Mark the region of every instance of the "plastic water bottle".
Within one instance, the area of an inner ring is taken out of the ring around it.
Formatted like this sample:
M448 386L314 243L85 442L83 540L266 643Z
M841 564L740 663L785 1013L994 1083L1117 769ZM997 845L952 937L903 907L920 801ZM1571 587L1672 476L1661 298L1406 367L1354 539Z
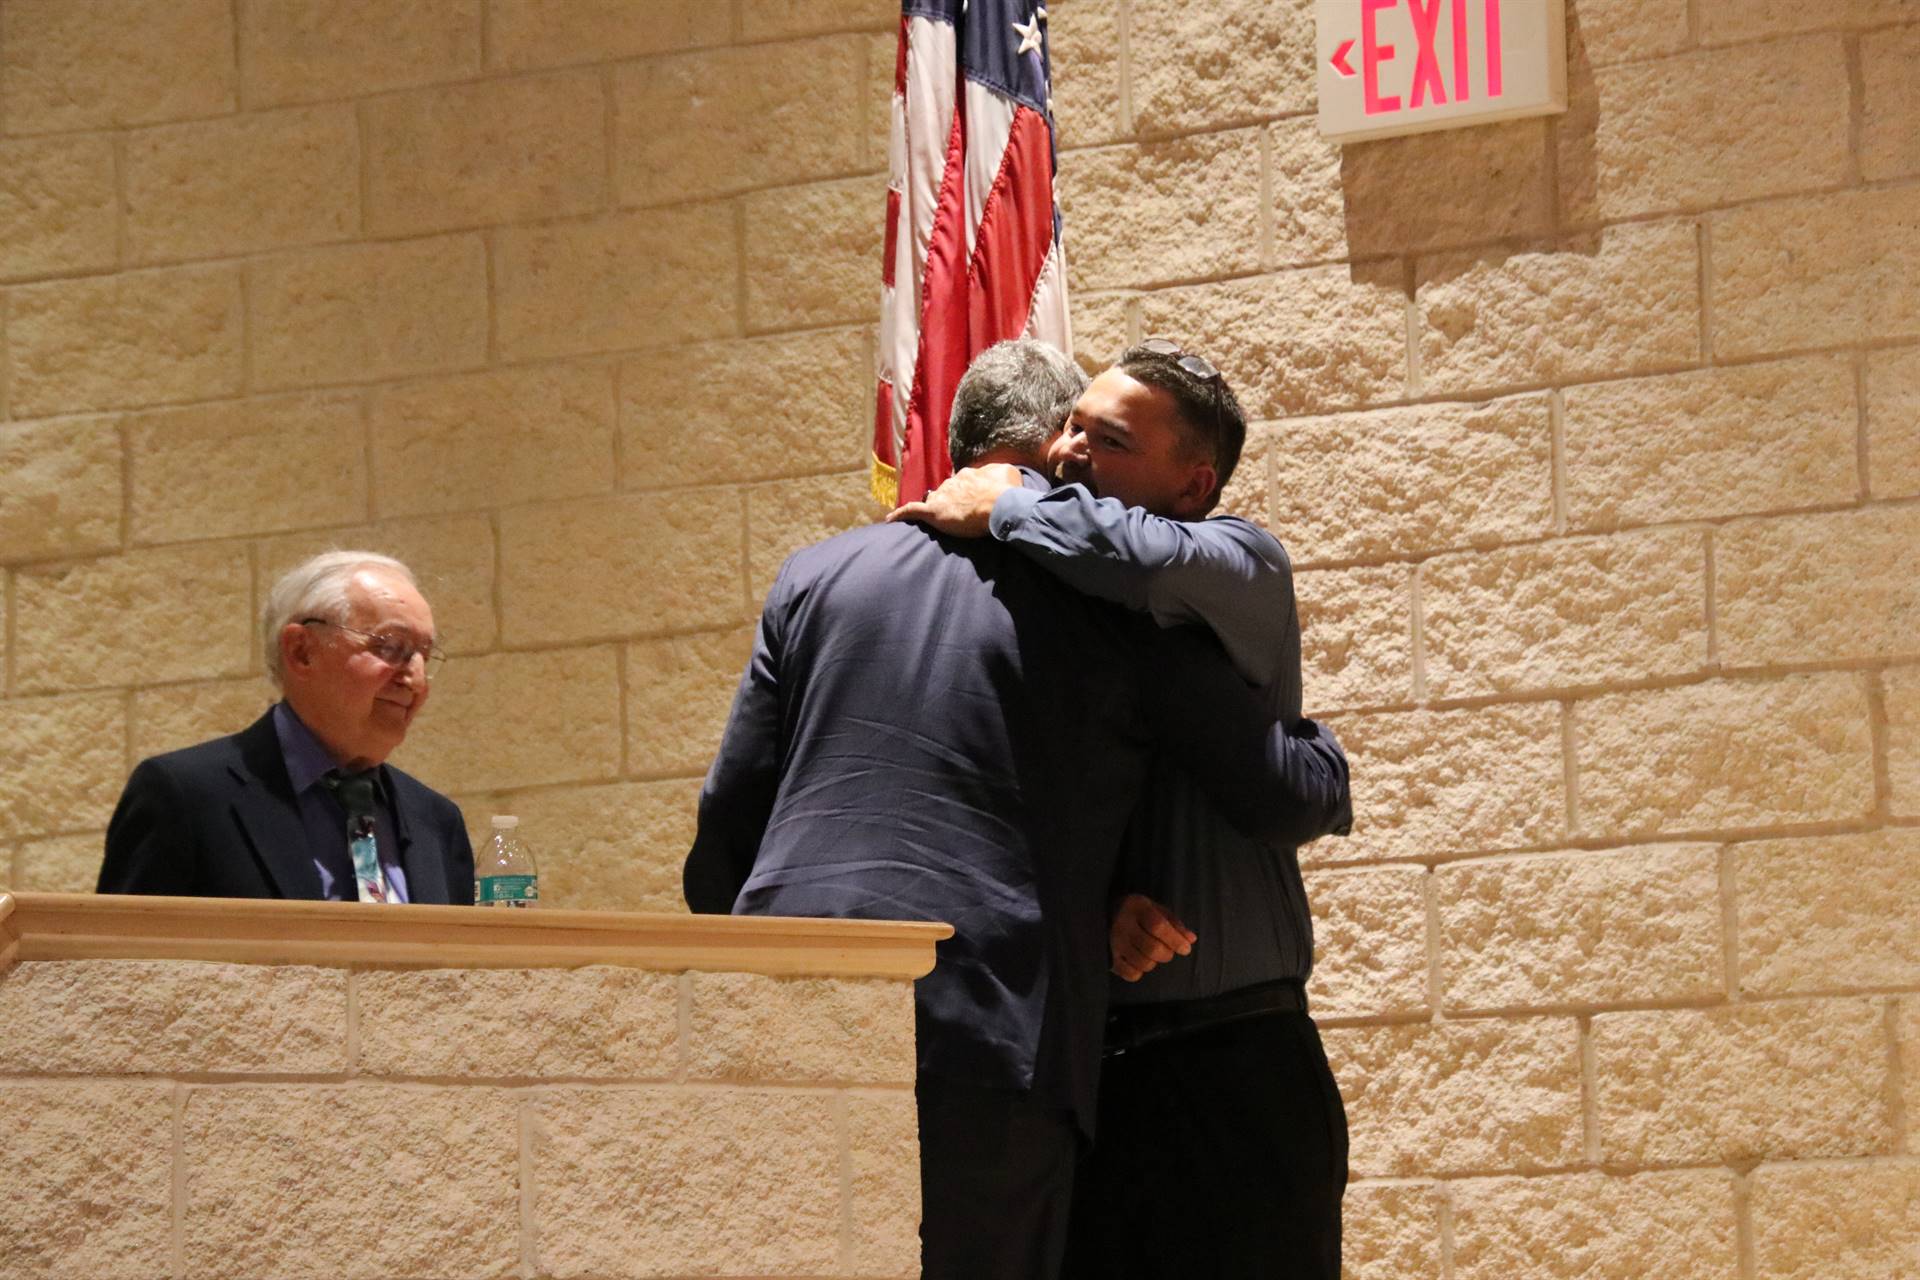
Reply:
M475 905L494 907L532 908L538 905L537 871L533 854L517 835L519 819L511 815L496 815L491 818L493 834L490 842L478 858L475 892Z

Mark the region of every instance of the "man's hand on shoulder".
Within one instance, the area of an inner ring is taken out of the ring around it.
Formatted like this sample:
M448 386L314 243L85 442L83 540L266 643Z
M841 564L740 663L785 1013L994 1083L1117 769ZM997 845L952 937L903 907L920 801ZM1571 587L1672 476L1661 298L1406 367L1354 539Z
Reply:
M1190 953L1198 937L1176 918L1169 909L1141 894L1128 894L1116 906L1110 927L1111 971L1125 981L1134 982L1159 965Z
M941 532L960 537L984 537L989 532L989 519L996 501L1005 491L1023 486L1022 474L1017 467L1000 462L979 467L959 470L921 501L901 505L887 516L888 523L909 520L922 522Z

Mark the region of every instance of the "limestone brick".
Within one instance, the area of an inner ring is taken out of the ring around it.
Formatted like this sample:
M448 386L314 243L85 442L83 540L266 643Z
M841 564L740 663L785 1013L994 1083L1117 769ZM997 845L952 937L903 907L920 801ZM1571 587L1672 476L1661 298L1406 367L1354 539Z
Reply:
M1713 846L1683 844L1601 853L1583 852L1445 865L1435 873L1441 936L1438 944L1445 1005L1453 1011L1707 999L1725 994L1717 851Z
M1489 251L1424 259L1419 264L1417 344L1424 391L1446 394L1496 387L1645 372L1694 362L1699 356L1699 254L1694 226L1682 222L1618 226L1559 246L1505 254Z
M744 620L740 554L741 499L736 491L652 494L510 509L499 514L502 561L500 595L505 642L512 645L559 643L721 626ZM595 566L596 591L580 592L578 575L583 565Z
M1699 1010L1637 1011L1596 1015L1591 1025L1595 1120L1602 1159L1609 1162L1709 1162L1879 1154L1890 1151L1896 1139L1887 1112L1887 1060L1882 1011L1877 1001L1848 1000L1820 1002L1772 1002Z
M132 415L124 420L129 479L128 520L130 538L136 545L285 531L346 519L365 519L368 501L365 431L359 400L335 394L221 403Z
M872 324L883 252L886 175L877 175L755 193L743 199L746 326L750 332L769 332L836 323Z
M1578 4L1569 6L1567 34L1571 62L1578 67L1582 49L1589 64L1596 67L1680 52L1690 44L1688 0L1579 0Z
M1887 726L1885 749L1892 792L1891 809L1902 816L1920 816L1920 666L1889 670L1882 678Z
M99 128L222 114L234 110L237 90L230 0L184 0L163 5L128 6L112 0L9 0L0 28L7 72L0 97L8 132L33 133Z
M1346 257L1388 256L1549 234L1553 225L1551 162L1546 125L1538 119L1478 128L1449 130L1353 144L1341 148L1338 191L1343 211ZM1291 200L1291 190L1281 185L1275 188L1276 213Z
M1580 829L1589 836L1624 836L1845 820L1864 816L1873 806L1872 749L1865 692L1858 676L1826 673L1759 681L1720 680L1671 689L1607 694L1581 701L1574 707Z
M1267 131L1274 198L1271 203L1274 226L1274 264L1284 266L1339 259L1346 256L1348 230L1347 203L1343 181L1347 156L1358 152L1364 144L1346 148L1321 136L1316 118L1303 116L1273 122Z
M838 1267L841 1213L840 1156L832 1095L730 1089L697 1091L634 1088L611 1090L556 1089L542 1094L534 1106L534 1166L539 1274L566 1280L698 1274L735 1275L828 1275Z
M894 88L898 69L899 35L897 27L892 33L865 36L865 55L862 168L877 171L889 168Z
M242 383L242 306L239 271L229 267L197 267L130 273L21 286L8 291L7 335L11 358L10 406L18 417L218 397L238 393Z
M434 682L431 703L421 714L395 762L442 790L490 789L613 778L619 774L621 755L621 706L616 651L611 647L464 657L450 662Z
M488 58L490 66L518 69L601 62L726 43L732 35L733 17L731 7L706 0L651 0L640 6L629 0L490 0Z
M139 131L128 135L125 162L127 245L130 258L145 262L221 256L347 239L360 228L359 132L351 104L241 115Z
M611 491L615 483L615 410L612 371L603 364L534 366L411 383L378 392L370 404L372 463L379 516L417 515L584 497Z
M1316 709L1412 702L1412 568L1403 566L1307 571L1295 576L1295 593L1300 616L1304 682L1307 699Z
M469 803L462 806L477 842L491 812L512 812L521 818L521 834L532 845L539 865L542 904L566 908L638 911L682 911L681 866L693 842L700 780L684 780L563 788L525 793L490 809Z
M1867 405L1871 493L1877 498L1920 497L1920 347L1873 353L1867 357Z
M1261 256L1262 149L1257 129L1240 130L1068 152L1062 157L1058 181L1062 213L1072 230L1070 280L1073 290L1137 286L1258 270Z
M1143 333L1170 337L1203 354L1224 372L1250 418L1289 416L1351 408L1403 396L1406 383L1406 299L1398 265L1372 267L1329 266L1151 293L1142 300ZM1274 325L1275 315L1287 317L1285 325Z
M0 1049L0 1072L129 1075L180 1073L327 1073L346 1069L347 985L345 970L301 966L99 959L19 963L0 984L0 1018L10 1029Z
M1414 711L1332 718L1356 777L1366 781L1354 794L1355 820L1353 838L1316 844L1310 854L1318 859L1409 858L1542 845L1560 840L1565 834L1565 790L1559 706L1551 703L1527 703L1458 711Z
M1714 352L1720 357L1737 358L1799 348L1832 346L1920 336L1920 238L1911 233L1920 215L1920 187L1909 186L1789 199L1750 206L1712 215L1708 222L1712 245L1710 281Z
M104 832L92 832L83 835L63 836L23 842L14 853L13 889L25 892L67 893L91 893L95 891L103 859Z
M1441 1214L1446 1194L1435 1184L1378 1183L1349 1183L1342 1204L1342 1263L1345 1280L1397 1280L1443 1275Z
M1754 1275L1757 1280L1885 1280L1910 1273L1920 1249L1920 1160L1906 1159L1851 1165L1763 1165L1752 1174L1750 1211L1754 1225Z
M623 65L614 73L617 192L622 205L651 205L735 194L757 188L849 174L863 167L865 96L862 91L868 36L833 36L810 40L691 53Z
M1129 127L1122 108L1122 63L1125 47L1121 33L1123 0L1083 0L1051 9L1046 31L1053 75L1054 120L1059 137L1083 144L1096 144L1120 139Z
M1920 25L1892 28L1861 37L1860 56L1863 80L1863 113L1859 145L1862 176L1869 181L1897 178L1920 173L1920 75Z
M1455 1185L1452 1274L1462 1280L1508 1280L1519 1275L1554 1280L1636 1280L1648 1276L1685 1276L1693 1280L1735 1280L1739 1275L1734 1178L1724 1170L1692 1170L1619 1176L1589 1173L1541 1178L1472 1179Z
M505 1276L519 1263L519 1138L515 1099L503 1090L281 1085L200 1088L188 1092L179 1157L185 1176L184 1257L193 1274L211 1277L320 1274L354 1280L409 1274Z
M129 758L137 761L243 730L265 712L278 695L260 676L241 679L138 690L131 696L129 714Z
M252 654L250 574L245 545L229 542L140 551L117 557L19 571L15 579L14 681L17 691L43 691L240 675L248 670Z
M1449 698L1579 686L1695 672L1707 663L1706 554L1702 532L1682 529L1602 538L1581 538L1487 552L1441 556L1422 565L1420 585L1426 682L1430 697Z
M486 359L488 340L487 262L484 246L476 236L448 237L307 251L259 261L249 266L250 338L254 378L264 388L367 381L476 367Z
M353 97L477 75L480 69L483 0L421 0L398 6L379 0L246 0L239 6L241 71L244 98L249 107ZM494 0L496 40L509 13L504 0Z
M1562 216L1569 225L1589 225L1652 213L1698 210L1754 198L1838 185L1847 179L1850 94L1845 48L1837 36L1820 36L1703 52L1601 70L1588 82L1577 81L1559 131ZM1741 85L1737 105L1729 101L1723 86Z
M133 1280L170 1273L172 1087L160 1085L63 1081L49 1085L0 1083L0 1122L8 1133L9 1193L0 1200L0 1233L6 1238L8 1274L29 1280L80 1275L108 1280Z
M916 1068L912 984L891 979L779 978L737 973L692 973L688 1041L690 1078L775 1083L912 1084Z
M494 238L495 300L500 355L515 360L624 349L646 349L675 342L734 335L739 329L735 290L728 286L740 272L732 208L711 204L619 215L595 221L499 231Z
M1273 523L1299 561L1395 556L1549 536L1553 529L1552 429L1548 399L1543 396L1525 396L1477 405L1433 404L1289 422L1251 432L1270 441L1274 465Z
M117 692L71 696L0 700L0 836L21 836L47 832L103 829L126 778L124 700Z
M1133 56L1129 66L1133 126L1141 134L1161 134L1311 111L1315 101L1315 26L1308 0L1275 0L1269 3L1201 7L1182 0L1140 0L1130 5L1126 47L1150 56Z
M669 1078L677 1068L678 976L604 965L571 970L394 970L361 972L356 978L359 1073L386 1076L467 1077L580 1077Z
M738 627L729 630L643 640L626 647L626 722L629 726L627 772L640 776L698 776L704 772L714 757L736 689L752 649L754 628Z
M877 521L886 513L868 492L868 477L864 472L838 476L828 476L750 486L745 490L748 568L748 589L757 610L786 558L796 550L848 530Z
M1911 552L1920 542L1920 505L1874 505L1856 511L1736 522L1715 535L1715 597L1719 656L1728 666L1830 661L1842 657L1920 656L1920 579L1912 571Z
M629 358L620 366L622 487L648 489L846 470L865 461L872 437L874 385L866 329L846 329L650 350Z
M0 430L0 562L16 562L114 550L120 545L122 496L121 439L112 420L63 421L41 424L15 424Z
M396 557L409 566L434 613L439 638L456 657L464 658L491 649L497 636L494 607L495 551L492 527L484 515L401 521L278 537L258 543L255 599L263 600L278 578L313 555L329 549L349 548L370 550Z
M1593 530L1854 501L1859 483L1855 444L1858 422L1852 370L1841 360L1810 359L1706 370L1572 388L1565 393L1563 423L1567 520L1572 529Z
M368 153L367 230L376 235L405 235L583 213L605 207L609 197L604 92L599 71L584 71L420 90L373 100L364 106Z
M1739 915L1738 933L1741 989L1748 994L1775 995L1843 988L1920 987L1920 934L1912 925L1920 916L1920 829L1890 829L1875 833L1741 844L1731 850Z
M1075 358L1092 377L1109 367L1131 343L1127 312L1132 297L1123 294L1093 295L1074 293L1070 296L1071 323Z
M1424 1014L1428 1011L1428 949L1425 886L1429 872L1417 866L1310 872L1304 881L1313 920L1315 959L1309 994L1314 1015L1319 1019Z
M1582 1149L1581 1092L1577 1027L1571 1019L1503 1020L1334 1029L1325 1033L1328 1054L1348 1112L1353 1176L1405 1176L1505 1170L1532 1172L1577 1163Z
M111 140L102 135L8 141L0 144L0 279L15 279L112 266L116 258L114 160Z
M1700 37L1703 43L1713 44L1789 34L1816 29L1857 28L1909 20L1912 15L1910 0L1841 0L1814 8L1794 0L1742 0L1738 3L1703 6L1700 11Z
M901 1092L853 1092L847 1095L851 1179L848 1191L852 1229L850 1268L855 1275L909 1278L920 1274L919 1224L921 1212L917 1115L913 1094Z

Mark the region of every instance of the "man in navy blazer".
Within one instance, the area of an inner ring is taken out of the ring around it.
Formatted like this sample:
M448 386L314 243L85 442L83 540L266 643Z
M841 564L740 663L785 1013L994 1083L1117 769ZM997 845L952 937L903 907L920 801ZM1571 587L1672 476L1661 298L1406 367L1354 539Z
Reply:
M1349 820L1345 761L1331 735L1310 722L1278 723L1235 673L1212 636L1196 628L1169 629L1073 591L1003 543L950 538L915 523L858 528L793 555L768 593L753 654L700 800L698 832L683 873L687 901L694 911L950 921L956 930L916 992L925 1277L1051 1277L1060 1262L1077 1145L1091 1127L1106 995L1109 889L1120 839L1156 745L1179 753L1222 811L1252 834L1292 842L1317 837ZM1086 381L1075 366L1044 343L1002 343L979 358L957 391L951 434L955 464L1038 464Z
M473 898L473 855L460 811L453 802L385 762L427 700L438 655L432 613L405 564L373 552L335 551L315 557L282 577L269 594L262 621L269 673L284 698L242 732L145 760L133 771L109 825L97 891L115 893L468 904Z

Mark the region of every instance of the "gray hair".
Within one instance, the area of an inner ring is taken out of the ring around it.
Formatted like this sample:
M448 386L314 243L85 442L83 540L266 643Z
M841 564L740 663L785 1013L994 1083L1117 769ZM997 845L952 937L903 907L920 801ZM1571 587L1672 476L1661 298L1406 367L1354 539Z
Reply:
M957 387L950 419L949 450L954 467L965 467L995 448L1010 448L1037 455L1062 426L1089 381L1084 371L1054 346L1032 338L998 342L977 355Z
M380 569L395 574L417 590L419 586L411 570L397 559L378 553L359 550L332 550L316 555L282 575L266 595L261 619L264 654L268 675L275 688L281 688L284 676L278 636L287 624L314 617L344 623L349 611L348 587L354 574L363 569Z

